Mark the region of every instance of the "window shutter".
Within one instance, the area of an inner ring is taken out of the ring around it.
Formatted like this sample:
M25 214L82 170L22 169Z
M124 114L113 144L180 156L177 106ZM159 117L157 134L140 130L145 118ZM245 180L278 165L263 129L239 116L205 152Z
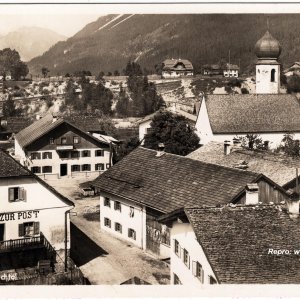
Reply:
M52 159L52 152L48 152L49 158L50 159Z
M120 233L122 233L122 225L120 223Z
M188 267L190 270L190 255L188 253Z
M128 237L130 237L130 229L128 227Z
M40 223L38 222L34 222L34 235L35 235L39 234L40 230Z
M204 283L204 271L202 267L201 270L201 282Z
M8 198L9 202L13 202L15 200L14 197L14 188L9 188L9 200Z
M23 224L19 224L19 231L18 229L19 233L19 237L24 236L25 232L24 231L24 224L22 223Z
M26 201L26 192L24 188L22 187L21 186L18 190L18 200Z
M90 157L91 155L91 151L89 150L87 150L87 156Z
M109 218L108 222L110 229L111 227L111 220Z
M196 261L192 261L192 272L194 276L197 276L197 262Z
M121 213L121 203L119 203L119 210Z
M37 155L37 159L41 159L41 153L38 152Z
M136 231L134 231L134 240L136 240Z

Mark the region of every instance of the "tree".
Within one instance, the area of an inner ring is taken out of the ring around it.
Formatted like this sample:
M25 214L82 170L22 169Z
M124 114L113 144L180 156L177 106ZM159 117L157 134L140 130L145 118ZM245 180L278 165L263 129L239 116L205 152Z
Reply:
M151 129L148 134L145 135L145 139L144 146L151 149L158 150L158 143L163 143L165 147L165 151L171 153L179 155L186 155L195 150L199 147L199 138L196 134L193 127L190 124L188 120L184 116L172 114L171 112L165 111L159 113L153 117L151 124Z
M41 71L44 77L45 79L47 75L50 71L47 67L42 67Z
M290 77L287 83L287 93L295 93L300 92L300 77L296 75L294 75Z
M115 70L114 72L114 76L120 76L120 74L118 70Z
M128 61L128 62L124 71L125 75L128 76L142 76L143 74L141 68L139 64L134 62Z
M10 48L6 48L2 50L0 50L0 73L3 77L3 80L5 80L7 73L11 73L12 77L17 80L21 77L23 76L25 77L28 73L28 69L25 63L21 61L19 53L15 50L11 50Z
M279 150L283 150L284 153L289 156L295 157L299 157L300 155L300 145L299 140L294 140L294 134L290 133L286 133L288 134L285 134L283 139L282 140L283 146L281 146Z
M16 109L15 104L13 100L11 95L9 95L7 100L4 102L3 107L3 115L6 117L14 117L19 115L20 113L20 109Z
M112 74L113 73L109 72L108 71L107 76L112 76Z
M251 150L255 149L266 150L266 145L263 141L260 135L258 134L248 134L245 136L240 138L242 142L242 146Z
M20 61L12 68L11 74L14 79L14 80L18 80L26 77L29 71L28 67L24 62Z
M130 114L131 116L131 105L125 91L122 86L122 84L120 84L120 90L117 104L116 105L116 112L119 116L124 117L128 117Z

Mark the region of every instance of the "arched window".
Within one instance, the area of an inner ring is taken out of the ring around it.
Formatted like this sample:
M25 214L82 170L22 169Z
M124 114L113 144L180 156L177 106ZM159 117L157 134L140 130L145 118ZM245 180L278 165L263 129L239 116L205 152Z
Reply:
M271 82L275 82L275 71L276 73L275 69L272 69L271 72Z

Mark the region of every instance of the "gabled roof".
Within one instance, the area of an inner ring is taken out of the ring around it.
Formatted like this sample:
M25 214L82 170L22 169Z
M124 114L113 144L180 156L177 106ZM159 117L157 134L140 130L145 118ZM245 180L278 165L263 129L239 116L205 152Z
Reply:
M138 147L116 164L93 181L92 185L105 192L140 203L164 213L170 212L178 208L199 205L214 205L228 203L244 190L246 185L255 181L261 176L256 173L233 169L194 160L181 156L165 153L161 156L157 156L157 151L152 150L141 147Z
M86 132L100 132L104 133L103 125L99 122L100 117L93 116L89 116L79 115L81 116L75 115L71 115L63 118L65 119L65 120L73 124L76 124L76 126Z
M210 123L213 133L217 134L240 133L238 134L249 133L288 132L300 132L300 123L299 119L300 111L300 103L296 96L289 94L235 94L233 95L207 95L205 99Z
M296 174L295 169L296 167L300 168L300 159L288 157L284 155L277 154L259 150L249 150L241 148L237 149L233 148L230 154L226 155L224 153L224 144L219 142L212 141L187 155L187 157L197 160L205 162L217 164L228 167L234 168L238 168L241 164L245 162L247 166L246 170L264 174L266 176L281 186L282 186L295 178Z
M70 206L74 206L74 203L67 198L61 194L55 189L49 185L44 181L40 178L31 172L23 166L17 161L9 155L2 150L0 148L0 181L1 179L12 178L21 178L26 177L33 178L47 189L50 191L66 204Z
M189 60L185 59L167 59L163 61L163 69L173 69L178 63L182 63L185 67L185 69L189 70L193 70L193 66L191 62Z
M19 143L19 145L23 148L29 145L41 137L57 127L62 124L65 123L78 130L81 131L82 135L86 137L93 139L98 145L99 143L110 144L106 142L101 142L90 134L87 133L73 124L67 121L62 118L58 118L54 121L52 114L48 113L48 114L39 120L35 122L18 133L15 137L15 138Z
M195 208L185 209L185 212L193 228L199 243L202 247L211 266L220 283L235 284L251 283L266 284L271 284L300 283L300 257L292 252L299 249L300 241L300 218L292 220L284 208L276 206L260 206L245 206L214 208ZM281 255L268 254L269 249L277 250L282 249L291 251L290 255L285 254Z

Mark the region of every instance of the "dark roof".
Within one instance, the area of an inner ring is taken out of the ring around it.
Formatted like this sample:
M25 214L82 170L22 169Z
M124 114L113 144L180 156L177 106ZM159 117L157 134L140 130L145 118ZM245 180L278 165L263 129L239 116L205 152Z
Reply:
M74 203L67 198L61 194L55 189L49 185L44 181L40 178L28 170L12 157L0 149L0 179L3 178L9 178L11 177L16 178L20 177L18 178L26 177L33 178L37 181L47 189L53 193L59 198L66 204L70 206L74 206Z
M19 143L19 145L23 148L29 145L45 134L49 132L54 129L60 125L64 123L66 123L81 132L83 136L87 136L94 140L97 144L101 143L108 144L110 143L103 142L105 141L101 142L96 138L92 136L92 135L85 132L80 128L79 128L75 125L74 124L67 121L62 118L57 118L54 122L54 116L53 118L52 114L49 113L39 120L35 122L18 133L15 137L15 138Z
M206 102L209 119L213 133L244 133L277 132L300 132L300 123L299 119L300 111L300 103L296 96L288 94L236 94L232 95L206 95Z
M214 205L228 203L245 189L246 184L254 182L260 177L259 174L220 166L197 161L181 156L165 153L158 158L156 151L140 147L133 151L120 161L93 181L92 185L96 186L101 190L112 194L138 202L162 212L167 213L181 207L200 205Z
M27 176L31 177L32 175L30 171L25 168L9 155L2 150L0 150L0 178L17 177L23 176Z
M136 277L131 278L124 282L119 285L151 285L151 284L143 280L138 277L134 276Z
M186 214L195 232L198 241L201 245L220 283L238 284L248 283L269 284L300 283L300 256L293 254L293 250L299 249L300 241L300 223L299 219L292 220L284 208L272 206L259 206L253 207L239 206L234 208L226 206L221 208L197 208L185 209ZM279 250L284 249L291 251L292 255L276 255L268 254L269 249Z
M65 117L64 118L65 120L70 122L73 124L74 124L81 129L86 132L100 132L105 133L105 131L102 124L99 122L100 118L95 116L82 116L73 115Z
M0 132L17 133L27 127L31 124L32 124L32 121L28 120L27 118L17 117L10 117L6 118L1 118L1 121L5 121L8 123L0 126Z
M219 142L212 141L196 150L190 153L187 157L205 162L217 164L228 167L236 168L245 162L247 165L247 170L263 174L281 186L284 185L295 178L296 174L295 167L300 168L300 158L293 158L267 151L255 150L249 150L241 148L232 150L230 154L226 155L224 153L224 144Z
M163 69L174 69L178 63L182 63L184 66L186 70L193 70L193 68L192 64L189 60L185 59L165 59L163 63Z

